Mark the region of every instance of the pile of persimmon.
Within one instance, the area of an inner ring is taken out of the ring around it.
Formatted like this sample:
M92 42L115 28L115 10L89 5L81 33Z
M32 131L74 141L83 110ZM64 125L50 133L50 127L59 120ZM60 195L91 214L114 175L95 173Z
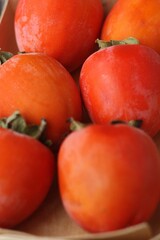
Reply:
M14 23L14 32L19 52L14 55L9 52L0 51L0 174L0 227L13 227L27 218L40 206L47 195L56 175L58 179L58 185L63 206L70 217L86 231L94 233L120 229L149 220L155 212L160 200L160 158L158 149L152 138L160 131L160 52L158 39L160 35L158 27L160 23L159 1L132 0L128 1L124 0L111 1L107 0L48 0L40 2L39 0L19 0L16 9Z
M68 72L60 63L44 54L38 53L26 53L13 56L4 62L0 67L0 81L2 85L0 89L1 94L0 109L0 115L2 119L0 126L0 187L1 191L0 198L0 213L1 217L0 224L1 227L13 227L31 215L36 210L46 197L53 181L56 169L55 164L55 151L57 151L58 146L62 140L69 131L69 126L67 119L72 115L77 119L81 119L82 109L80 95L76 84L71 76ZM1 52L1 58L3 61L7 55ZM25 118L19 118L19 114ZM46 142L50 146L45 146ZM39 142L39 137L42 142Z

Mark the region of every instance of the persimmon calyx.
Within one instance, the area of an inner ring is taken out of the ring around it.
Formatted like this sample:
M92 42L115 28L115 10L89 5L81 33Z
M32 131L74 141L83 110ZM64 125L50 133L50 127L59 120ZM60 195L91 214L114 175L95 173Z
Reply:
M41 119L40 125L31 124L27 124L26 120L25 119L20 113L19 111L15 111L13 114L8 117L1 118L0 121L0 127L10 129L14 131L22 134L27 135L34 138L38 140L44 144L51 147L52 143L50 140L46 140L44 135L44 131L45 131L47 125L47 121L45 119Z
M130 120L127 122L120 120L115 120L111 121L111 124L121 124L119 123L125 124L129 124L127 125L139 128L142 126L143 120L139 119L135 120Z
M70 118L66 121L70 123L70 130L72 131L76 131L81 129L85 127L86 126L88 125L86 124L82 124L84 123L74 120L72 117Z
M13 54L9 52L1 51L0 49L0 65L1 65L5 62L10 58L14 55Z
M9 59L15 55L10 52L2 51L1 52L1 48L0 50L0 65L1 65ZM16 54L24 54L27 52L22 51L24 52L19 52Z
M108 41L97 39L96 42L98 45L100 49L106 48L111 46L120 45L127 45L125 44L130 45L135 44L139 44L139 43L138 39L137 39L133 37L131 37L121 40L112 40Z
M115 124L126 124L133 127L140 128L141 128L142 124L143 124L143 120L139 119L135 120L131 120L127 121L119 120L112 120L110 123L114 125ZM72 118L70 118L66 121L70 123L70 130L73 131L77 131L82 129L89 125L90 124L85 124L81 122L77 121Z

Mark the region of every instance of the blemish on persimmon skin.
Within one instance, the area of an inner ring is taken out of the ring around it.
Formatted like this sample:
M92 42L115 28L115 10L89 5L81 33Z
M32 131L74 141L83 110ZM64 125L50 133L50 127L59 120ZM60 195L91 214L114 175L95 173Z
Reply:
M24 23L27 22L28 19L27 16L23 16L22 19L23 24Z

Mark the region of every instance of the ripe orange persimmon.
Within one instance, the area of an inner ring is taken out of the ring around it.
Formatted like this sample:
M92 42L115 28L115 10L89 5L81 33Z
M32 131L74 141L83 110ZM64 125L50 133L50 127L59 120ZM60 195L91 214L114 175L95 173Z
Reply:
M19 0L16 11L15 20L15 30L17 43L20 51L33 52L44 52L60 61L65 67L71 71L79 67L90 53L94 50L95 44L95 39L99 36L102 25L104 14L103 6L100 0L66 0L68 1L60 0L47 0L43 1L35 0Z
M112 124L91 124L84 128L78 130L69 134L61 144L58 156L58 175L61 198L66 211L72 219L84 229L92 233L109 231L127 227L131 225L146 221L152 216L159 202L160 184L160 162L159 153L156 146L148 134L141 130L124 124L110 125Z
M87 60L83 63L80 75L80 88L85 105L93 122L106 124L105 123L115 120L121 120L125 121L136 120L142 120L141 128L152 136L156 135L160 129L160 55L151 48L140 44L123 44L121 45L114 45L101 49L89 56Z
M42 203L47 195L50 188L52 184L55 173L55 159L53 153L45 146L37 140L23 134L17 133L9 129L0 128L0 195L0 227L10 228L15 226L20 223L31 215Z
M41 118L45 118L48 124L46 133L48 138L52 140L54 144L58 144L68 131L69 127L67 121L68 118L72 116L77 119L81 119L81 100L79 91L74 80L65 68L56 60L47 56L47 55L39 53L27 53L25 54L18 54L12 57L0 66L0 85L1 83L0 94L1 98L0 103L0 117L5 117L17 110L20 111L27 121L31 123L38 124Z
M109 14L106 18L103 25L101 35L101 39L106 40L114 39L115 40L119 40L130 37L134 37L138 39L140 43L148 46L160 53L160 46L159 42L160 34L160 10L159 12L160 6L160 1L158 0L151 1L141 0L118 0L113 7Z

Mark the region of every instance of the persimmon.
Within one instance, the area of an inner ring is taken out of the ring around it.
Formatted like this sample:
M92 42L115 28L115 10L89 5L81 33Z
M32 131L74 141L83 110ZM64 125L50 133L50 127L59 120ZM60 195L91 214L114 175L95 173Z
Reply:
M141 128L152 136L156 135L160 129L160 56L156 51L149 47L139 44L133 43L135 44L130 44L114 45L101 49L89 56L83 64L80 75L80 86L82 95L84 102L92 121L96 123L106 123L117 119L126 121L135 120L142 120ZM138 42L133 37L125 40L127 41L132 40ZM115 41L111 41L106 44L109 44Z
M159 29L160 21L160 16L159 12L160 4L159 0L150 1L142 0L118 0L114 5L110 12L107 16L104 22L101 33L101 39L108 41L112 39L115 40L119 40L127 38L131 36L137 38L140 42L140 43L148 46L160 53L160 45L158 40L160 37L160 27Z
M79 91L74 80L67 70L56 60L44 54L38 53L24 53L22 54L18 54L13 56L0 66L0 81L1 85L0 92L1 97L0 104L0 117L4 117L9 115L16 110L20 111L21 113L29 123L38 124L40 119L42 118L46 119L48 126L46 132L47 138L51 139L54 145L58 145L65 135L69 130L69 124L67 123L67 119L72 116L77 119L81 119L82 110L81 107L81 99Z
M60 0L45 0L40 3L39 0L19 0L16 11L15 20L15 29L17 44L20 51L33 52L44 52L60 61L69 71L72 71L79 67L95 48L95 39L99 36L102 25L104 14L103 6L100 0L66 0L68 1Z
M64 208L73 221L74 221L85 230L93 233L111 231L130 226L144 221L148 221L154 213L159 203L160 185L160 158L158 150L152 138L142 130L125 124L90 124L84 127L76 123L76 130L66 137L61 145L58 156L58 175L61 197Z
M17 132L18 126L22 131L22 129L18 123L22 123L23 119L20 115L16 113L4 119L0 119L0 188L0 227L7 228L12 228L14 227L29 217L34 213L46 198L54 179L56 168L55 161L55 157L53 153L49 148L33 137L25 134L19 131ZM27 130L29 129L29 126L26 126Z

